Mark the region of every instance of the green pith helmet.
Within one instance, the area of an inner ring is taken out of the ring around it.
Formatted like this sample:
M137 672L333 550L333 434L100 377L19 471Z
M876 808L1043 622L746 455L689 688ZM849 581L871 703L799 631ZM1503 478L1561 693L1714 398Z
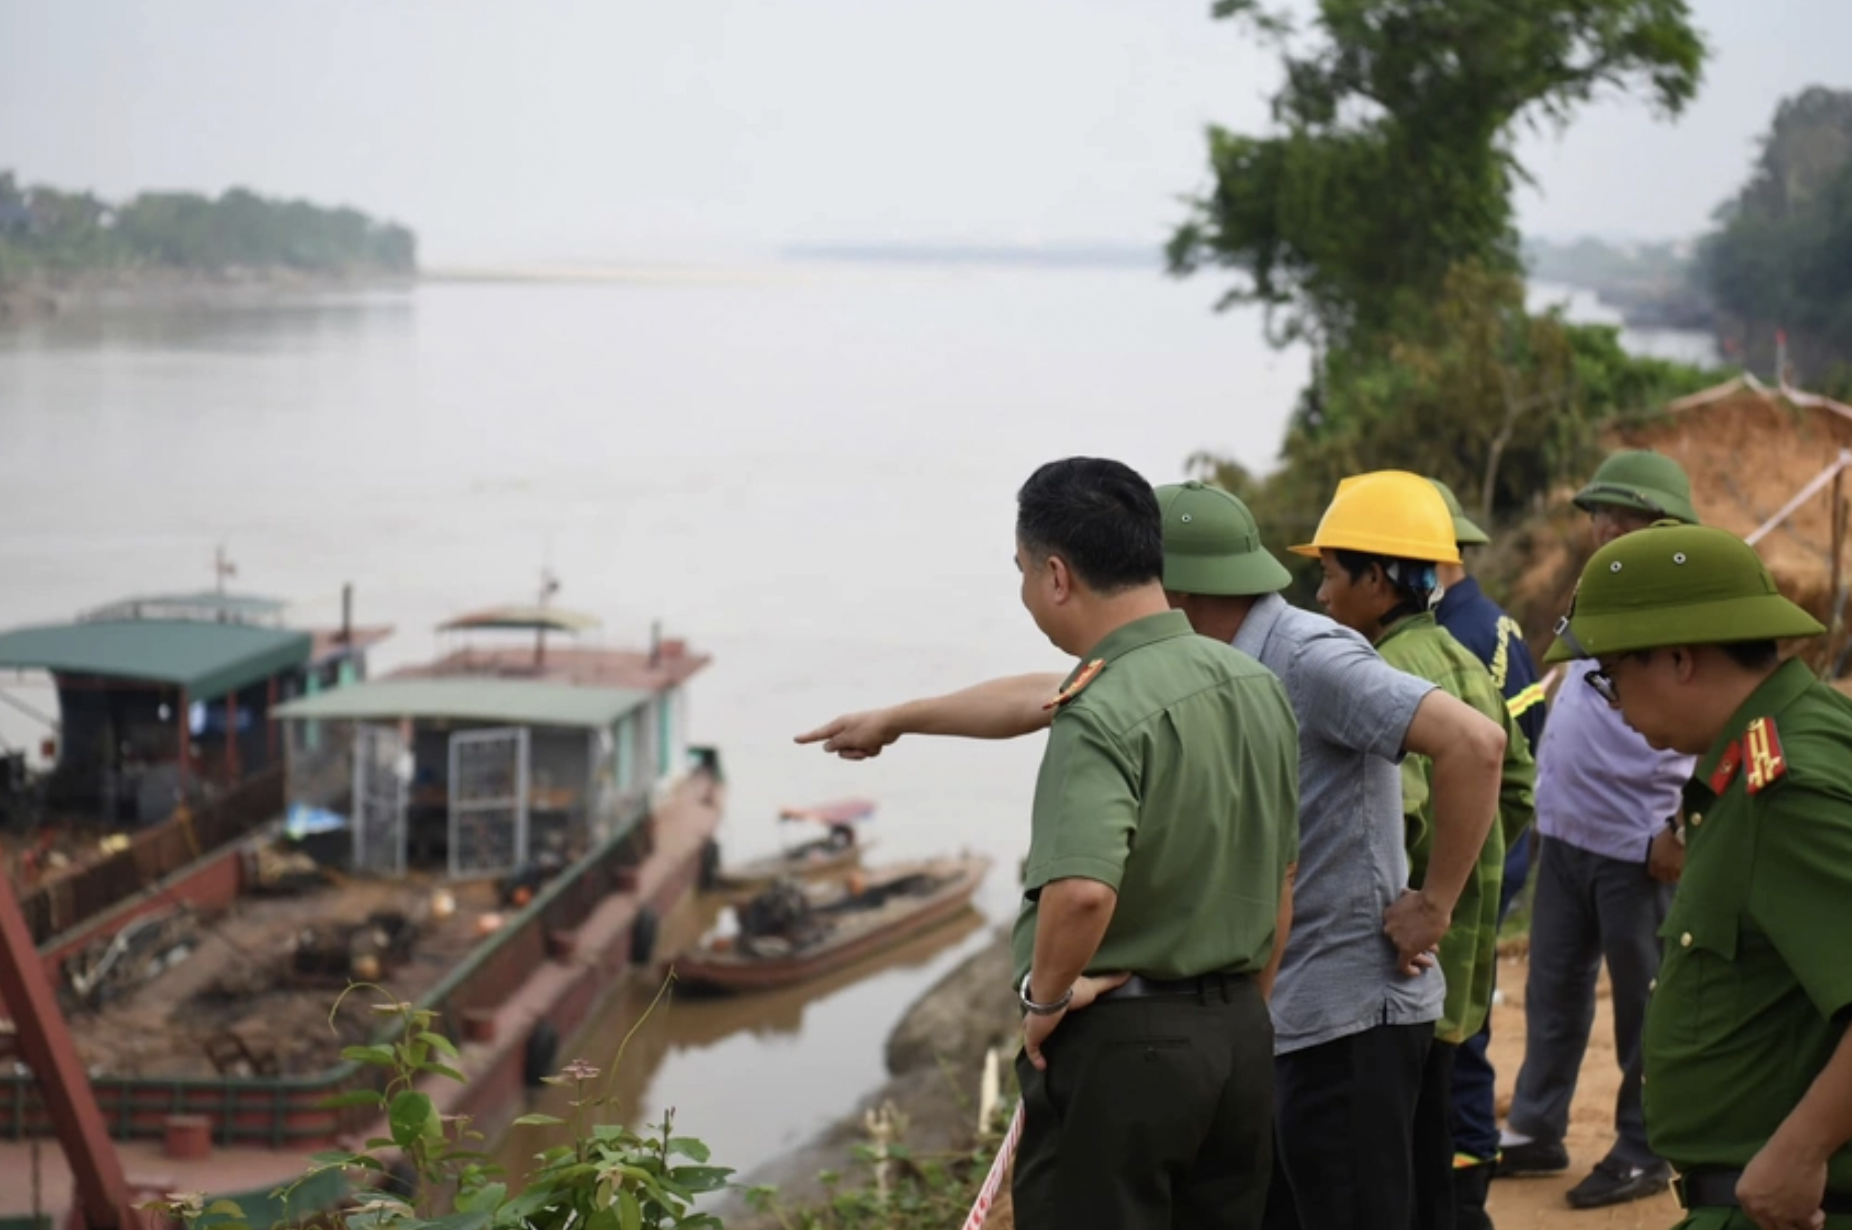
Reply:
M1196 481L1160 486L1156 490L1163 518L1164 589L1177 593L1211 596L1253 596L1277 592L1292 582L1289 571L1262 546L1255 520L1243 502L1228 492Z
M1590 481L1572 500L1577 507L1591 513L1600 505L1622 507L1695 525L1700 522L1691 504L1689 479L1678 463L1662 454L1649 450L1624 450L1612 454L1603 461Z
M1485 531L1467 517L1457 497L1448 485L1430 476L1427 480L1440 493L1452 517L1457 545L1462 546L1489 544L1491 540Z
M1568 617L1557 626L1557 638L1544 657L1548 663L1670 646L1730 643L1818 635L1825 630L1815 619L1783 596L1752 547L1727 531L1667 521L1616 539L1596 553L1583 570Z

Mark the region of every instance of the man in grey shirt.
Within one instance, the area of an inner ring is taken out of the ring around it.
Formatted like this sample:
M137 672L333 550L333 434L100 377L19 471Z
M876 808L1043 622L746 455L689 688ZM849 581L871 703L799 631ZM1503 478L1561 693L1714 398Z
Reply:
M1300 726L1300 856L1289 936L1277 937L1269 975L1276 1058L1276 1168L1265 1223L1268 1230L1348 1230L1356 1226L1409 1227L1414 1209L1413 1123L1423 1067L1445 988L1431 957L1496 814L1505 735L1500 727L1432 685L1389 667L1362 637L1278 597L1290 575L1261 545L1252 517L1237 498L1198 482L1159 488L1164 517L1165 589L1196 630L1254 656L1282 679ZM800 737L847 758L865 759L906 733L1009 738L1046 726L1060 675L1000 679L955 694L847 716ZM1436 837L1429 883L1409 888L1399 762L1409 751L1432 758Z

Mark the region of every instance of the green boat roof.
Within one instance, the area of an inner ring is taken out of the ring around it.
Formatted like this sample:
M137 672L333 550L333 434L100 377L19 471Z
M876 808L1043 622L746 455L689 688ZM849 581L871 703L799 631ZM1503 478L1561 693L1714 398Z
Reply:
M0 634L0 668L48 670L55 673L158 682L185 688L191 700L209 700L302 665L310 656L312 637L306 632L240 624L184 620L108 619L16 629Z
M281 719L386 721L409 720L503 723L511 725L606 728L648 702L653 693L640 689L585 686L505 678L453 677L387 679L358 683L298 699L278 707L273 713Z

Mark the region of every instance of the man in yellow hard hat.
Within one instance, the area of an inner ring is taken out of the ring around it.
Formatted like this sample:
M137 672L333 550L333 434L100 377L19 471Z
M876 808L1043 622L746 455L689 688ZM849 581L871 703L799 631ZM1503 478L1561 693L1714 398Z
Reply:
M1343 480L1310 543L1292 550L1320 560L1324 576L1317 595L1333 619L1366 637L1392 666L1432 682L1506 728L1507 738L1498 812L1455 910L1452 928L1439 945L1439 961L1447 980L1447 998L1423 1084L1416 1225L1451 1226L1456 1223L1451 1081L1457 1048L1480 1030L1490 1009L1500 888L1507 840L1526 829L1531 819L1534 767L1525 738L1482 662L1438 625L1430 609L1438 587L1437 566L1460 560L1452 517L1436 488L1421 475L1384 470ZM1403 798L1412 883L1431 873L1433 817L1430 762L1413 755L1403 762Z

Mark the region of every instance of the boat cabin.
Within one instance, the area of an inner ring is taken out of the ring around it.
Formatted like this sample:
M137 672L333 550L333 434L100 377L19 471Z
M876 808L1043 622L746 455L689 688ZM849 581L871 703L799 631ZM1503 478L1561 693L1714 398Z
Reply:
M544 649L544 631L576 631L586 620L553 610L500 608L474 627L535 633L537 645L515 649L463 649L379 679L303 697L275 711L289 727L286 797L291 827L335 832L354 869L393 876L411 868L442 869L456 879L503 875L539 863L561 863L633 827L648 813L652 793L688 767L682 687L707 659L688 654L683 643L656 639L649 653L577 647Z
M57 698L56 726L44 745L51 764L43 782L42 806L47 819L144 826L168 817L183 797L195 803L281 765L283 752L272 712L278 704L326 681L364 677L366 648L386 634L386 629L317 633L283 626L281 601L211 592L125 599L81 614L70 622L0 632L0 670L49 672Z

